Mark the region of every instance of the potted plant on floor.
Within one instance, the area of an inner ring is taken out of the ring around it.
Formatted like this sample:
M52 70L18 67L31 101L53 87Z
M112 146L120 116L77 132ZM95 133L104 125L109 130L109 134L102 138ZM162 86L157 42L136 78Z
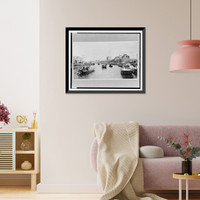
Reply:
M158 138L166 143L168 147L173 147L179 154L182 159L183 159L182 164L182 174L187 174L192 175L192 159L198 157L200 154L200 147L192 147L191 140L189 140L189 138L190 134L185 134L184 132L183 139L183 143L181 144L177 142L177 138L171 137L171 135L168 139L164 137L160 136L158 136Z

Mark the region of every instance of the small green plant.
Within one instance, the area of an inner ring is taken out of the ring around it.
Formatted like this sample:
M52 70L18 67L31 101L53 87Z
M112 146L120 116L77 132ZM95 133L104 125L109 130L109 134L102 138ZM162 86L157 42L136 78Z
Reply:
M25 140L29 140L31 137L31 133L24 133L22 136L23 139Z

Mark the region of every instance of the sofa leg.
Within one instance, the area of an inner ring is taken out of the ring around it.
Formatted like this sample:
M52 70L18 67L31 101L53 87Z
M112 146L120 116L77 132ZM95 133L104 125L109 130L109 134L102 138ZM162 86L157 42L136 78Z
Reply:
M182 181L183 180L179 179L179 200L182 200Z

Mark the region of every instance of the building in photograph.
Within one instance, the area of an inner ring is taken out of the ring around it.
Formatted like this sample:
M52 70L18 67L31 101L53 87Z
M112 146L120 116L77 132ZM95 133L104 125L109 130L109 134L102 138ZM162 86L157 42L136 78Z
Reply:
M73 56L73 64L75 65L79 65L83 63L83 58L79 56Z

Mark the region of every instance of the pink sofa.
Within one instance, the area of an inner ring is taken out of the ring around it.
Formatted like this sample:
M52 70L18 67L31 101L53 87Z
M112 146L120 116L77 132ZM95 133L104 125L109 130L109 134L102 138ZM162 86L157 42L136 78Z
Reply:
M172 179L172 174L175 172L181 172L181 163L182 159L178 155L176 151L172 148L168 148L164 142L160 141L157 137L159 136L163 136L167 138L171 136L177 137L178 141L182 137L184 133L190 133L190 138L192 141L192 146L200 146L200 126L146 126L142 125L139 127L140 133L140 146L152 145L161 147L164 151L164 158L142 158L144 173L144 184L145 190L173 190L178 189L178 180ZM95 139L94 140L91 147L90 157L92 166L97 173L96 157L97 155L98 145ZM200 172L200 157L192 160L193 171ZM189 181L189 188L192 190L196 190L200 189L200 181ZM182 187L184 188L185 183Z

